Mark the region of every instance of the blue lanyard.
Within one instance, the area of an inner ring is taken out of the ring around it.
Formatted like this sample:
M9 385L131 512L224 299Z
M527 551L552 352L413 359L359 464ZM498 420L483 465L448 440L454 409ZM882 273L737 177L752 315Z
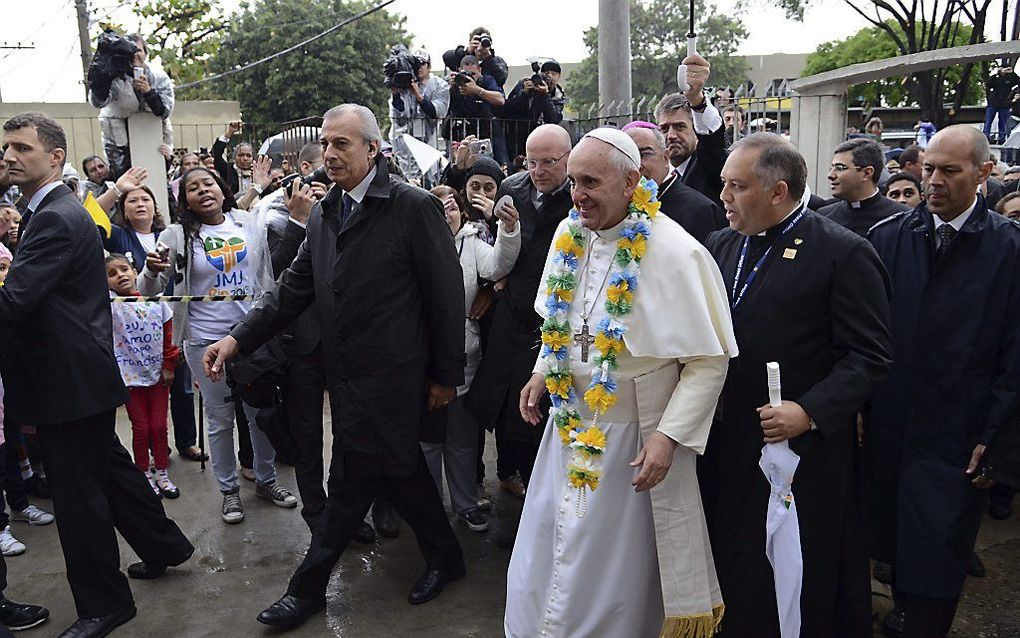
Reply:
M780 238L792 229L801 219L804 215L803 208L786 226L777 238L757 261L747 279L740 289L738 295L737 289L743 269L746 258L749 245L750 237L745 237L735 274L731 293L732 297L731 308L734 309L739 305L763 264L769 255L773 247L778 243Z

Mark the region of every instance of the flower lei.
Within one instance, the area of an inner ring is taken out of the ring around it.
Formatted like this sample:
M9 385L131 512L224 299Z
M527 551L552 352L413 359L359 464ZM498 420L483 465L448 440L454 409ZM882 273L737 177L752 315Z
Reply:
M586 509L586 489L596 490L601 476L601 458L607 447L606 435L598 426L598 418L615 404L617 384L613 374L619 367L618 356L625 348L623 337L627 329L622 319L631 312L642 258L646 250L651 228L650 220L659 212L656 182L642 178L628 205L628 214L617 239L616 250L609 276L605 308L609 316L598 323L594 344L596 353L591 383L582 397L594 416L589 427L585 428L577 408L577 398L569 365L569 346L574 334L567 317L577 286L577 271L580 259L584 255L586 234L582 229L576 209L571 209L566 230L557 237L552 267L546 281L546 305L548 316L541 328L542 349L540 358L548 364L545 382L552 401L550 415L562 443L571 450L571 460L567 469L568 484L578 490L577 515L582 518Z

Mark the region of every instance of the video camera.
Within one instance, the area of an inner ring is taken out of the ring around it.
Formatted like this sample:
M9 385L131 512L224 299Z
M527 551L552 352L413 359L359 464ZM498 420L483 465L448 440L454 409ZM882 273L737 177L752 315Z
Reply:
M117 34L111 30L107 30L99 38L96 51L88 69L88 83L94 92L105 97L109 93L113 80L120 78L133 78L132 60L138 49L137 44L128 37Z
M415 56L411 55L403 44L397 44L391 50L384 64L385 86L389 88L408 89L415 80L421 63Z
M531 69L533 70L533 74L530 79L533 84L537 85L541 85L545 83L545 79L543 77L540 72L541 67L537 61L531 61Z
M281 187L289 189L293 181L299 180L305 185L310 185L314 182L329 185L330 181L328 175L324 166L321 166L308 175L303 177L296 172L284 177L281 181Z
M483 33L480 37L480 45L484 48L491 49L492 45L492 40L490 35Z

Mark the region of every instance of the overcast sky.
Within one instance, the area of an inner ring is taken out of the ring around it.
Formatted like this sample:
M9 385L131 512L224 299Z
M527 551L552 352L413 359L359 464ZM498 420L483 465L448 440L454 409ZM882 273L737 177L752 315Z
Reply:
M465 40L468 32L480 24L491 28L496 51L512 65L525 63L527 57L534 55L553 57L562 62L577 62L585 56L582 31L598 22L598 0L515 0L510 3L496 2L484 3L496 8L486 12L472 8L479 6L446 0L427 2L420 0L398 0L387 9L407 17L407 30L414 34L414 45L427 47L435 61L447 49ZM16 11L4 11L0 26L0 44L31 43L37 48L30 50L0 50L0 95L5 102L47 101L52 102L84 101L84 93L74 5L74 0L0 0L0 5L19 5ZM811 52L820 42L847 37L867 23L840 0L819 0L814 8L808 10L804 23L788 22L779 10L772 8L762 0L753 0L744 18L751 34L739 51L744 54ZM113 18L126 26L138 26L128 3L121 0L89 0L96 17L103 18L113 11ZM732 0L719 0L718 6L724 9L733 5ZM238 0L224 0L224 5L237 7Z

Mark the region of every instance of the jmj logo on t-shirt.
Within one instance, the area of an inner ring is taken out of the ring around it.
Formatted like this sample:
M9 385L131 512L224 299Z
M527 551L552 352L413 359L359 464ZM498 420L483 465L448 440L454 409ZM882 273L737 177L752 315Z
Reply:
M223 273L230 273L232 269L243 261L247 254L247 248L244 240L239 237L232 237L225 240L218 237L208 236L204 241L204 248L208 262Z

